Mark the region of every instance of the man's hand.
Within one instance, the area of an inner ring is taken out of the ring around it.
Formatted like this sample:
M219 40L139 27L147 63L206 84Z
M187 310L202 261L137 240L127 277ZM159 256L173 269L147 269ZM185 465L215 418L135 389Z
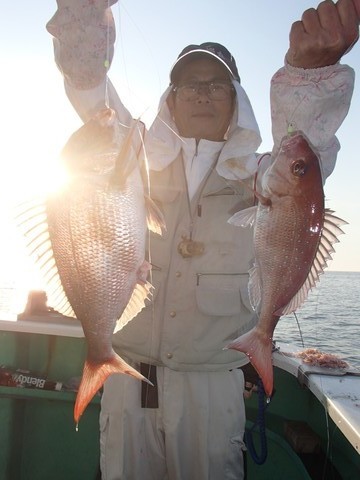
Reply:
M286 55L286 59L290 65L306 69L323 67L337 63L345 53L347 53L357 41L359 37L360 9L360 0L340 0L336 3L330 0L325 0L319 4L317 9L310 8L303 13L301 21L298 21L293 24L290 32L290 47Z

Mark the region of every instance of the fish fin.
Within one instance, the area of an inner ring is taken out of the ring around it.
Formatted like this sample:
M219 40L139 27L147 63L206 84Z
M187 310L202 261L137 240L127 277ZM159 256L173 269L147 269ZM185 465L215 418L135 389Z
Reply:
M232 225L244 227L252 226L254 223L256 217L257 207L258 206L253 206L248 208L247 208L236 213L228 219L228 223L232 224Z
M347 224L347 222L333 215L333 211L329 209L325 209L324 222L320 239L319 245L307 277L302 286L286 306L279 309L275 314L280 316L289 314L295 311L304 303L308 296L309 291L313 288L319 280L320 276L328 265L328 261L332 259L332 254L335 251L333 245L339 241L337 236L344 233L340 226Z
M121 149L116 158L115 168L110 180L110 184L118 186L121 189L123 189L126 183L127 179L135 168L139 166L137 156L133 146L134 137L135 131L137 131L140 121L139 119L133 121L128 133L121 147Z
M76 317L74 313L63 289L55 262L47 224L47 210L46 212L47 199L42 197L37 197L17 205L14 212L15 220L18 229L25 240L25 250L34 261L38 268L45 285L49 304L57 311L63 315Z
M113 351L113 356L107 361L100 364L91 363L87 358L85 362L81 382L78 390L74 410L74 419L77 425L81 416L96 393L102 386L107 378L114 373L119 373L126 374L147 382L147 383L151 383L136 370L125 362L125 361Z
M270 198L264 196L258 192L255 191L254 194L257 199L258 199L259 203L265 207L270 207L272 206L272 202Z
M147 216L147 225L149 230L157 234L162 235L165 230L166 232L166 227L164 218L162 213L159 208L151 198L145 195L145 200Z
M233 349L245 353L262 380L265 392L270 397L273 390L273 377L272 354L272 341L271 337L264 335L256 326L253 329L237 338L226 346L226 349Z
M254 311L258 311L261 301L261 279L259 273L259 269L256 262L253 267L249 271L249 278L248 287L249 297L250 303Z
M114 333L118 332L142 310L145 306L145 300L149 298L152 289L152 285L148 282L140 282L136 284L129 301L120 318L116 323Z

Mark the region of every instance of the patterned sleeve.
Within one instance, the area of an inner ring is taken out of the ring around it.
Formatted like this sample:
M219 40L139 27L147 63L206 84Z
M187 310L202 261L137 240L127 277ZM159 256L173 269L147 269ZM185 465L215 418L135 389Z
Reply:
M87 90L95 88L103 81L110 66L113 57L115 37L115 28L113 16L110 7L118 0L57 0L58 8L55 14L47 24L46 28L53 37L56 63L62 73L67 84L79 90Z
M289 129L303 131L320 155L324 179L331 174L335 166L337 153L340 149L340 145L335 135L347 114L350 106L354 83L354 71L346 65L337 64L331 66L315 69L306 70L286 65L273 76L271 84L271 102L272 130L274 142L273 156L275 157L282 139Z

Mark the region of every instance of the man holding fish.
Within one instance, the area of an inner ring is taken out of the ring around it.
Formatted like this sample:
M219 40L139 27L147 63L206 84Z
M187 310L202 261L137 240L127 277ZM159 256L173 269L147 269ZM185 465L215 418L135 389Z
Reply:
M256 155L261 139L250 103L242 87L235 60L224 46L211 42L188 46L181 52L170 73L170 85L161 97L158 115L146 135L144 144L133 135L140 162L145 153L150 165L151 196L164 215L167 231L161 236L150 234L148 260L152 265L150 281L155 289L147 307L114 335L113 347L134 369L139 371L153 383L153 387L127 375L112 375L105 381L100 419L101 441L101 470L103 480L198 480L241 479L244 475L243 459L245 419L243 366L248 362L247 356L225 346L253 328L257 321L248 296L249 271L254 257L252 230L228 224L229 216L252 206L254 185L261 199L261 179L267 167L273 163L281 150L281 141L292 129L302 131L315 148L321 163L320 185L334 168L339 145L335 135L349 109L354 81L353 69L338 62L359 38L360 0L340 0L336 3L326 0L316 8L305 11L301 20L292 25L285 66L274 75L271 84L271 93L274 146L272 154ZM56 61L64 76L67 95L85 123L107 105L116 112L120 124L126 131L133 121L106 75L114 40L114 24L109 6L115 1L58 0L58 10L47 26L54 39ZM296 163L296 176L304 174L304 163ZM294 151L302 161L302 152Z

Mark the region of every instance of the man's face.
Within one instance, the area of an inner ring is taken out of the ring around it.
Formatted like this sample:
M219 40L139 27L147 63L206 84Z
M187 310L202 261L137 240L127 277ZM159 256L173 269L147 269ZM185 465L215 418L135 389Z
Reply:
M168 105L180 135L188 138L205 139L213 141L222 141L231 121L234 108L234 93L232 92L225 98L221 100L211 100L208 95L208 91L206 87L202 87L199 91L195 99L190 101L183 100L177 92L173 92L168 98ZM204 57L193 61L184 66L177 79L176 85L179 86L194 82L230 82L229 74L225 68L218 61Z

